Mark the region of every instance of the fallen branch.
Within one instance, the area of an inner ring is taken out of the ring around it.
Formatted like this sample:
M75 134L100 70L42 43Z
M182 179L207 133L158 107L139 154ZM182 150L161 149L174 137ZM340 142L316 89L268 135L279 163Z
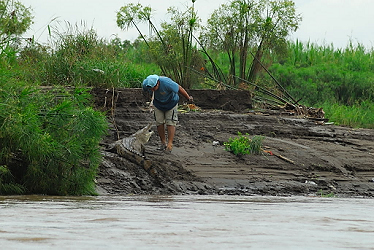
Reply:
M268 150L264 150L263 148L263 152L267 153L271 155L273 155L289 163L294 164L295 164L295 162L281 155Z

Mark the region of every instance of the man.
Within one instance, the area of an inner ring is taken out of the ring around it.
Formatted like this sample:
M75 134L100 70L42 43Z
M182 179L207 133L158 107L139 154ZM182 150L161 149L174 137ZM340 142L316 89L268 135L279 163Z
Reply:
M179 93L184 96L187 100L192 101L193 97L188 94L185 89L171 79L167 77L155 75L149 75L143 82L143 90L152 93L153 91L153 98L152 96L151 107L153 104L157 129L161 142L161 149L167 153L171 153L173 145L173 141L176 129L176 125L178 121L177 111L179 98L178 92ZM168 139L166 143L165 127L166 123Z

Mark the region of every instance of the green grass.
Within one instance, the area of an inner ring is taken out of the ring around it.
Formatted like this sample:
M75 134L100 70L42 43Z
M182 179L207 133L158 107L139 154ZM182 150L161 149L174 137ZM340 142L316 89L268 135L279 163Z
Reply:
M327 193L325 193L321 188L317 193L317 195L323 198L335 198L336 196L333 192Z

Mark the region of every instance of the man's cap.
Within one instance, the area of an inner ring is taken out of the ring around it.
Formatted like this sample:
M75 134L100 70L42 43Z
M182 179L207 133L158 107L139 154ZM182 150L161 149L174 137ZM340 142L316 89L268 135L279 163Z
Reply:
M159 76L157 75L149 75L143 82L143 86L147 88L151 88L155 87L159 79Z

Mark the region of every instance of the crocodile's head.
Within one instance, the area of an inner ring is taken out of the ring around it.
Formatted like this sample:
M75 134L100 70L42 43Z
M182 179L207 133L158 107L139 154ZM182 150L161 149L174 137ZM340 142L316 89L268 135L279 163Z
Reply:
M140 155L144 155L144 145L147 143L154 132L149 130L152 126L152 124L148 124L147 126L141 129L135 133L129 136L115 142L111 144L107 147L107 151L117 152L119 155L124 156L130 152Z
M147 143L154 132L150 130L152 126L152 122L142 129L138 131L134 134L133 135L139 143L143 145Z

